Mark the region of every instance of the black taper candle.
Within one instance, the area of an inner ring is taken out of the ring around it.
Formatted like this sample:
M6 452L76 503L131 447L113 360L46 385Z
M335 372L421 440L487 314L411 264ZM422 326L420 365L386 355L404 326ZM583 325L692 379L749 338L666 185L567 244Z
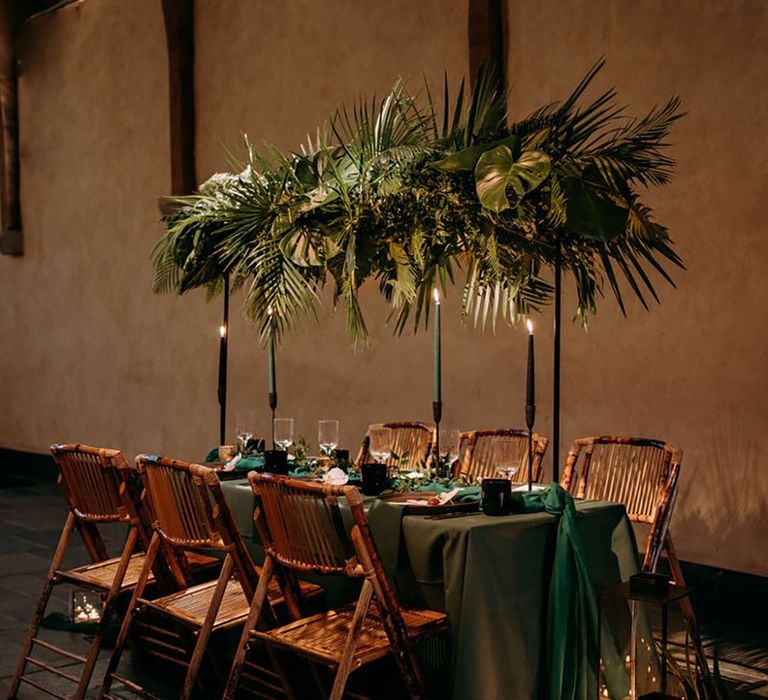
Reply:
M228 326L229 304L229 293L228 274L225 274L223 282L224 284L223 295L224 301L223 320L220 331L219 371L218 376L218 388L217 392L220 409L220 436L219 445L225 445L226 429L227 380L228 350Z
M528 346L526 396L526 405L525 409L526 419L526 423L528 430L528 486L530 492L532 490L533 474L533 442L532 437L535 420L536 405L535 398L535 370L534 347L534 337L532 324L529 319L527 323L529 335Z
M271 432L272 436L272 449L275 450L274 428L275 414L278 401L276 385L275 339L275 332L273 312L271 305L268 310L269 318L269 324L268 331L269 335L268 342L268 395L269 405L271 410L272 422Z

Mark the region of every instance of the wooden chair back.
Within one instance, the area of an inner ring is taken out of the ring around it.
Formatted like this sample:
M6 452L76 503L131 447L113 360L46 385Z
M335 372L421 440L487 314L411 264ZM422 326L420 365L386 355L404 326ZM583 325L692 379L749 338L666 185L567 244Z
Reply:
M290 573L307 572L329 576L345 576L356 579L367 578L373 580L377 595L377 603L398 629L404 629L401 612L382 565L368 525L361 494L354 486L337 486L309 483L274 474L250 472L248 476L255 498L255 521L267 554L278 568L283 567ZM345 502L352 516L351 529L345 525L340 508L340 501Z
M645 570L655 570L661 550L664 546L676 497L682 451L662 441L643 438L616 436L599 436L576 439L570 447L562 480L563 487L579 498L606 500L624 504L629 520L652 525L644 565Z
M51 452L59 470L59 484L70 509L79 520L88 523L97 523L130 522L130 517L124 506L120 491L124 478L122 472L129 472L131 467L120 450L93 447L81 444L58 444L51 447Z
M202 465L150 455L137 455L136 464L144 484L150 511L154 517L153 528L179 562L178 551L211 550L225 552L232 556L235 570L248 599L252 598L257 582L256 569L241 537L217 476L213 470Z
M188 549L202 549L223 550L227 548L223 535L220 521L214 512L215 497L212 492L214 486L218 484L218 479L212 470L203 466L155 456L139 455L136 459L136 464L145 485L155 520L154 526L163 539L176 547Z
M314 484L252 472L248 477L256 499L256 523L267 551L281 565L291 570L317 573L323 575L340 575L358 577L362 575L358 560L340 509L340 499L345 499L354 513L362 507L362 498L355 487Z
M358 467L362 464L372 461L368 448L370 432L377 428L390 428L392 432L391 457L385 462L390 466L395 466L404 469L414 469L428 462L433 449L434 439L434 428L420 422L389 422L369 425L356 461Z
M682 454L681 450L658 440L642 438L615 436L601 436L577 439L573 442L569 451L563 476L563 486L580 498L607 500L624 504L630 519L637 522L652 523L657 515L657 508L668 487L676 485ZM578 465L581 456L580 470Z
M527 430L507 429L486 429L469 431L462 433L460 444L460 457L456 464L455 470L456 476L460 476L474 482L482 478L496 476L497 452L502 447L505 452L505 462L519 465L517 472L513 475L511 480L516 483L524 483L528 481L529 465L528 442L528 434ZM533 482L540 482L542 474L542 460L548 445L548 438L533 433Z

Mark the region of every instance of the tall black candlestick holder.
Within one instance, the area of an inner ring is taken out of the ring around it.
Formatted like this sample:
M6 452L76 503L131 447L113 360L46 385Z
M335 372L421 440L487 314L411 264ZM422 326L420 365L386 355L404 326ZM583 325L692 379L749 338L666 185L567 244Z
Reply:
M533 429L535 421L535 416L536 408L535 404L528 404L526 407L526 422L528 430L528 488L529 492L532 491L533 479Z
M561 317L562 295L562 248L561 235L558 230L556 237L556 253L554 275L554 284L555 290L553 348L553 440L552 444L553 482L559 482L560 423L560 401L561 349Z
M436 457L435 466L435 476L439 475L440 471L440 425L442 413L442 401L433 401L433 417L435 425L435 453Z
M271 424L272 448L273 450L276 449L274 423L275 425L275 414L277 406L277 392L269 392L269 404L271 411L271 415L272 419Z

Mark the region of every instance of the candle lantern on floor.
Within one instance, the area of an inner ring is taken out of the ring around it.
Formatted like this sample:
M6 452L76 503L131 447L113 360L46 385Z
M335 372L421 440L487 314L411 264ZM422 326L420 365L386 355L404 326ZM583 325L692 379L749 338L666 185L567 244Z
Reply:
M70 603L70 617L72 622L82 624L99 622L102 618L103 602L99 593L93 591L80 589L72 592Z
M601 699L630 697L639 700L671 700L681 695L676 681L668 677L669 606L689 597L693 591L690 587L670 584L668 578L650 574L637 574L624 582L598 592L597 639L597 697ZM620 653L616 647L623 628L626 632L626 615L629 613L627 649ZM654 619L658 623L656 636L651 623ZM649 615L655 608L659 616ZM676 691L676 695L668 694L670 690Z

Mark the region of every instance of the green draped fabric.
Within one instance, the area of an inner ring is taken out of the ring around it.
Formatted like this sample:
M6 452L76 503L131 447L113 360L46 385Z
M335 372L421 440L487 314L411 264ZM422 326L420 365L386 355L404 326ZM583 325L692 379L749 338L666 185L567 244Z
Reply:
M576 512L573 497L554 481L548 490L514 495L524 512L545 511L559 518L548 600L547 625L547 688L549 700L579 700L596 697L596 680L594 657L596 646L597 596L590 572L586 552L576 525Z

